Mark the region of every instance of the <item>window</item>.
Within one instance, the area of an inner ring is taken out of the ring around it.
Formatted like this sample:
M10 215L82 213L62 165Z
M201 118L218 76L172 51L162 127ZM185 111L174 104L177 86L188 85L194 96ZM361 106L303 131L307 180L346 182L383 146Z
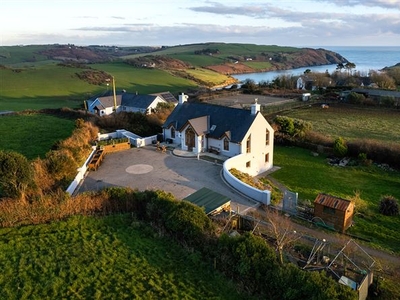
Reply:
M268 163L269 161L269 153L265 154L265 162Z
M224 140L223 148L225 151L229 151L229 141L226 137Z
M270 134L267 128L266 131L266 145L269 145L269 136Z
M249 168L251 167L251 162L249 161L247 162L246 163L246 167Z
M173 127L171 127L171 138L175 138L175 128Z
M250 153L251 151L251 135L249 135L249 136L246 143L246 153Z

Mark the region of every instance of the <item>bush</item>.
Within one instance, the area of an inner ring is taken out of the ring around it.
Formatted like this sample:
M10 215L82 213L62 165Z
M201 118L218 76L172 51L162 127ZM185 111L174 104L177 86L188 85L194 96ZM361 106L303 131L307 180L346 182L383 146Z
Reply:
M389 216L394 216L399 214L399 205L397 201L397 199L392 196L388 195L381 197L379 208L379 212L384 215Z
M343 157L346 156L348 150L346 142L342 137L338 137L334 142L334 145L333 150L335 155L339 157Z

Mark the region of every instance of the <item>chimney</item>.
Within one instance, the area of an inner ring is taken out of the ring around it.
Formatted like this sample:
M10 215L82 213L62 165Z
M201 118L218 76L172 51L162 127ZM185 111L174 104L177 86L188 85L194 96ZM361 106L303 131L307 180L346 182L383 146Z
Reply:
M186 95L183 93L182 92L179 96L179 99L178 104L182 104L187 101L188 97L188 95Z
M258 111L259 112L260 110L260 105L257 103L258 101L257 97L255 100L255 103L251 105L251 113L252 115L256 115Z

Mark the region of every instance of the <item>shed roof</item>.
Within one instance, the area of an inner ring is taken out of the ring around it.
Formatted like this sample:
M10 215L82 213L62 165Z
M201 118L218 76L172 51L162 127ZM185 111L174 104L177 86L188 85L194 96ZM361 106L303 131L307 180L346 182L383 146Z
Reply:
M204 208L207 215L213 212L222 206L230 202L231 201L229 197L223 195L209 189L205 187L204 187L199 190L185 198L184 200L188 201L200 207Z
M346 211L351 204L351 201L330 195L322 193L319 193L314 202L315 203L338 210L342 211Z

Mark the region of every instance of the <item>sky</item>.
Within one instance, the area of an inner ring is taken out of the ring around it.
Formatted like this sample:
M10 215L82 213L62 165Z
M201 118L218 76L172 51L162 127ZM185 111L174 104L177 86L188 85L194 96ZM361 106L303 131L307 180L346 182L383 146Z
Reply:
M43 44L56 44L134 46L170 46L197 43L216 42L304 47L331 46L400 46L400 0L293 0L289 1L273 0L258 1L246 0L217 0L213 1L195 0L79 0L41 0L0 0L0 46Z

